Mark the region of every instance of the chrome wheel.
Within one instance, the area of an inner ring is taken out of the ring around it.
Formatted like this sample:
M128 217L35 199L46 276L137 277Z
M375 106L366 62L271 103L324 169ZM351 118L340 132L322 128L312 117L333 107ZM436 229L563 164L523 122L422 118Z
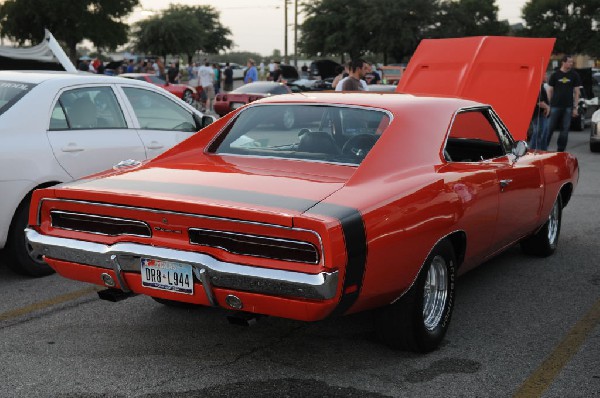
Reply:
M423 296L423 316L425 328L431 331L435 329L439 324L446 306L448 294L447 267L445 259L439 255L433 259L425 281Z
M559 218L560 216L559 201L555 201L555 202L549 216L548 223L548 241L551 246L555 245L557 240L559 227Z

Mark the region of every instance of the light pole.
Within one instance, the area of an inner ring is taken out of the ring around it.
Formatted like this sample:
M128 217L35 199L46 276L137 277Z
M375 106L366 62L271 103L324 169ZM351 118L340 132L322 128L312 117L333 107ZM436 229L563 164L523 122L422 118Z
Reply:
M284 0L284 62L288 61L287 60L288 54L288 28L287 23L288 19L287 8L288 0Z
M294 0L294 65L297 70L298 63L297 50L298 39L297 41L298 21L298 0Z

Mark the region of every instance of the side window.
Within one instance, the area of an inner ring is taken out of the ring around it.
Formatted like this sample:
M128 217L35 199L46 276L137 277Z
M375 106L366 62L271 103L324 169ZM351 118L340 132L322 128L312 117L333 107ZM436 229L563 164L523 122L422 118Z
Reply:
M50 130L73 129L98 129L127 128L124 117L113 91L110 87L91 87L71 90L63 92L53 110L50 123Z
M127 87L122 88L130 102L142 129L165 130L170 130L190 132L194 132L198 130L196 122L192 114L169 98L149 90Z
M60 101L57 101L51 115L49 130L64 130L68 129L68 125L65 114Z
M451 127L444 153L448 160L456 162L477 162L503 156L505 153L504 147L500 140L496 129L490 121L490 116L487 110L475 110L462 112L457 114Z

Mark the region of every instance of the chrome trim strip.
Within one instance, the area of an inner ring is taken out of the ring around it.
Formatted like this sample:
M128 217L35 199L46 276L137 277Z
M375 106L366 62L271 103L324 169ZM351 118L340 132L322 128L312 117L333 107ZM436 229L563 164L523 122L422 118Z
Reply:
M320 247L321 259L324 259L324 250L321 237L316 231L295 227L290 227L253 221L250 221L212 216L165 210L161 210L150 208L128 206L86 201L66 199L60 199L56 198L52 199L48 198L44 198L39 201L36 220L36 225L41 225L41 209L44 201L83 204L101 207L116 208L129 210L144 211L156 214L169 214L204 219L222 221L250 225L255 225L292 231L306 232L314 235L319 242Z
M338 271L310 274L292 271L263 268L220 261L206 254L163 248L133 243L117 243L111 246L79 240L43 235L28 227L25 231L26 238L36 252L53 259L112 269L111 254L116 256L123 271L140 272L140 257L190 264L196 273L204 269L209 284L216 287L259 293L269 295L321 300L335 298L339 278ZM211 289L207 285L206 292Z
M314 250L317 260L312 262L297 260L299 259L282 258L268 257L270 256L236 252L222 246L216 246L200 243L193 241L190 235L189 240L190 244L211 247L215 247L234 254L251 256L255 257L275 259L283 261L298 262L310 264L318 264L320 260L320 256L315 246L308 242L296 240L273 237L263 235L247 234L229 231L213 230L201 228L189 228L188 232L204 232L221 234L233 237L242 237L255 238L267 240L274 242L286 242L309 247L309 249ZM265 244L246 242L245 243L251 246L268 246Z

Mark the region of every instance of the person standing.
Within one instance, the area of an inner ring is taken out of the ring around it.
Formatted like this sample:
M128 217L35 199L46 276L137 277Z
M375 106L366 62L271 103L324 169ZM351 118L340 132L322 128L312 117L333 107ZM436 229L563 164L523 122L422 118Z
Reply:
M202 96L206 101L205 110L208 112L212 111L212 101L215 96L213 81L214 83L214 72L212 67L206 59L204 65L200 67L198 71L200 83L202 87Z
M577 106L579 101L580 93L581 80L578 74L572 69L573 65L573 59L571 55L566 55L561 58L561 67L550 76L549 82L548 95L550 99L550 116L548 128L548 136L546 142L546 147L541 149L547 149L550 144L554 130L559 128L560 132L557 141L557 151L561 152L565 151L567 144L569 131L572 117L578 115Z
M369 64L361 59L351 60L348 66L349 76L340 80L336 86L335 91L368 91L367 85L364 79L365 74L369 69Z
M176 62L174 62L174 61L170 63L170 65L167 70L167 81L170 83L175 84L179 83L179 79L180 73L179 68Z
M221 86L221 72L217 63L213 63L212 68L213 66L214 80L214 84L213 82L215 94L219 94Z
M258 74L257 69L255 65L255 61L254 60L250 58L247 62L247 66L248 68L246 74L244 78L244 83L250 83L258 81Z
M233 90L233 71L228 61L225 68L223 72L224 76L224 90L225 92L229 92Z
M528 144L531 149L546 149L548 116L550 112L549 102L544 84L542 84L540 90L537 103L535 108L530 126L531 128L531 136Z

